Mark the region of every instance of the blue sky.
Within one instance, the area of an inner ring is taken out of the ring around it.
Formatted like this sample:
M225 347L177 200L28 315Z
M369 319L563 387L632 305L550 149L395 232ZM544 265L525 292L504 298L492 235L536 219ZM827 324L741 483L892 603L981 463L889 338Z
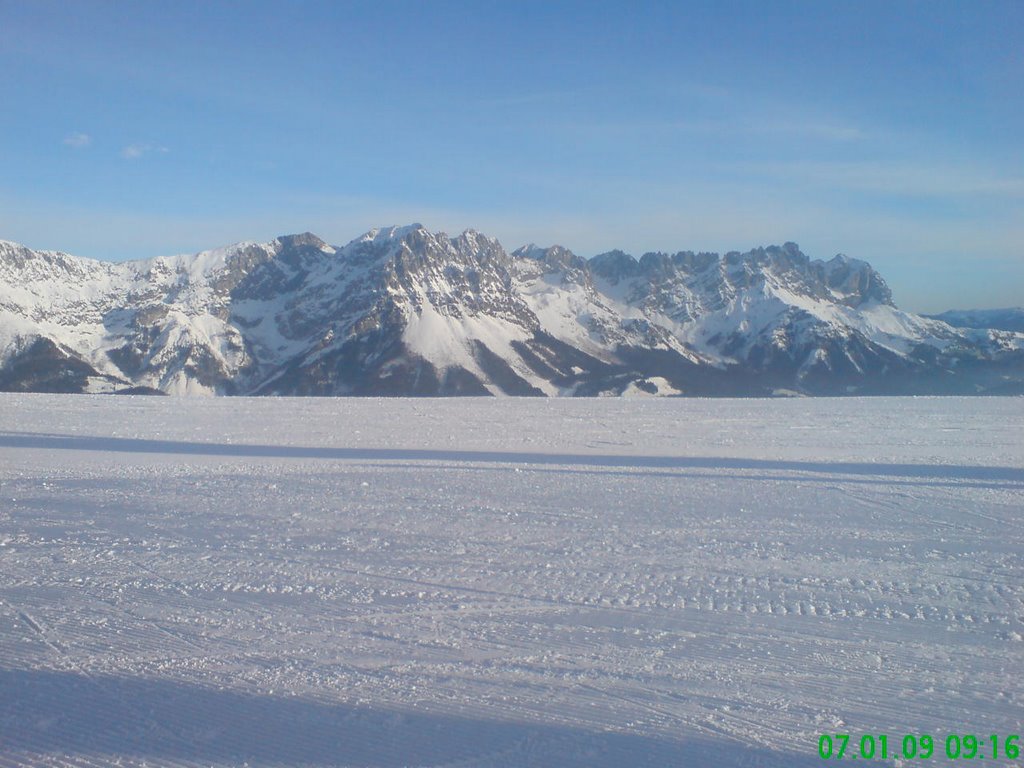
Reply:
M510 249L528 242L563 244L585 257L617 247L638 255L649 250L739 250L793 239L815 259L841 252L872 262L889 281L899 305L913 310L1024 305L1024 2L646 2L232 2L0 2L0 238L108 260L176 253L307 230L341 244L374 226L415 222L453 233L470 227L498 237Z

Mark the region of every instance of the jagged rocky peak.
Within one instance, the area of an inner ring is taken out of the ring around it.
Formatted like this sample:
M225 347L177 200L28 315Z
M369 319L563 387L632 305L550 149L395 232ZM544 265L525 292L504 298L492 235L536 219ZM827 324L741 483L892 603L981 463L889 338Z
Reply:
M0 263L18 269L23 269L31 263L49 263L57 260L61 257L72 258L62 253L43 250L32 250L20 244L8 241L0 241Z
M512 279L510 273L511 259L497 240L469 229L453 237L443 232L432 233L420 224L371 230L342 248L340 255L346 267L360 266L373 284L386 287L392 299L403 305L399 311L408 315L410 307L419 314L426 302L446 317L481 311L494 306L494 296L512 293Z
M285 248L291 248L310 247L322 250L334 251L327 243L313 233L305 232L304 233L278 236L277 241Z
M512 255L517 258L526 258L539 260L543 258L548 249L533 243L521 246L513 251Z
M511 258L497 239L488 237L472 229L467 229L458 236L449 239L451 246L459 253L470 258L473 262L481 266L496 265L506 270L511 264ZM438 233L436 237L443 238L447 237L442 233Z
M782 246L772 245L756 249L750 252L751 260L759 266L767 265L780 270L791 270L802 273L806 273L811 260L800 250L799 245L793 242L786 242Z
M397 225L375 228L368 231L360 237L352 241L351 245L362 243L371 243L375 245L393 245L401 242L411 237L426 238L432 235L422 224L414 223L401 226Z
M822 263L824 281L833 294L842 304L854 308L871 301L894 307L891 291L882 277L867 262L847 257L843 254L838 254L829 261Z
M649 252L642 255L639 261L639 267L641 272L650 279L657 279L666 277L676 271L677 267L673 260L672 256L663 252Z
M550 270L558 271L586 269L587 261L566 248L558 244L545 248L532 243L515 250L512 254L513 258L527 259L541 263Z
M724 264L728 269L751 272L770 267L783 271L791 270L806 272L810 260L795 243L788 242L781 246L766 246L746 252L732 251L722 255L712 252L679 251L673 254L659 251L645 253L639 260L620 250L613 250L594 257L589 261L590 268L595 273L613 282L626 278L641 275L653 281L676 275L693 276Z
M676 253L673 257L673 262L687 272L693 274L702 272L713 266L718 264L720 260L718 254L711 252L700 252L685 251Z
M24 246L14 242L4 240L0 240L0 263L17 258L22 258L34 252Z
M661 252L649 252L644 254L633 268L630 264L631 257L622 258L625 254L618 256L621 252L611 252L617 256L610 264L612 268L621 270L626 274L638 273L652 281L674 278L678 276L687 277L696 275L720 263L721 258L717 253L682 251L672 254Z
M392 261L405 250L421 250L421 244L431 235L422 225L417 223L405 226L393 226L374 228L369 230L340 249L339 253L349 265L371 267L378 266L388 261Z
M639 264L635 258L621 250L616 249L598 255L591 258L588 263L594 273L608 280L614 284L620 280L628 278L637 274L639 270Z
M412 272L431 273L441 271L470 272L499 272L507 281L507 271L511 263L510 257L498 241L469 228L455 237L442 232L432 233L420 225L413 225L409 227L394 228L384 252L394 254L396 263L403 269ZM381 242L379 234L376 242Z
M435 263L441 261L463 260L470 254L482 259L493 258L506 261L508 257L497 240L485 236L471 229L467 229L458 236L450 237L444 232L432 233L419 223L409 225L374 228L350 243L343 249L346 253L361 254L371 254L377 257L398 257L410 265L417 263Z

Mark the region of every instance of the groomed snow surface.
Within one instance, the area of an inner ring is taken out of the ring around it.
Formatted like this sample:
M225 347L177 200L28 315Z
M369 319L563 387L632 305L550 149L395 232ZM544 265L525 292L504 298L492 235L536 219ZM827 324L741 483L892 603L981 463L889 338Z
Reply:
M821 733L902 734L1019 734L1024 717L1024 566L1024 401L1019 399L561 400L174 399L2 394L0 401L0 766L559 766L813 766Z

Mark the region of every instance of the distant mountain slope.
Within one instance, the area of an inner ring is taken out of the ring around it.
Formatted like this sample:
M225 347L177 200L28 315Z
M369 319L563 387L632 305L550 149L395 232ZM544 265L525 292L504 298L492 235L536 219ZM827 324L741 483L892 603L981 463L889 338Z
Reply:
M926 316L946 323L954 327L971 328L990 328L1024 333L1024 308L1014 308L983 310L950 310L937 315L930 315Z
M0 241L0 390L79 392L158 391L171 394L388 395L721 395L1024 392L1024 333L961 327L897 310L884 280L867 263L839 255L828 261L811 260L792 243L739 253L648 253L638 260L617 250L586 260L561 247L526 246L510 254L495 240L470 230L453 238L415 225L374 230L338 248L310 234L285 236L268 243L243 243L194 255L111 264Z

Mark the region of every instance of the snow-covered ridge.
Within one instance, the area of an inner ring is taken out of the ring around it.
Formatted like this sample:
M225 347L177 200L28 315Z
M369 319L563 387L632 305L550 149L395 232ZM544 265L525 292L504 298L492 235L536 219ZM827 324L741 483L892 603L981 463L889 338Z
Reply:
M937 315L927 316L956 327L980 329L994 329L1017 332L1024 332L1024 307L981 310L950 310Z
M1012 389L1020 382L1024 335L1007 331L966 329L898 310L883 278L865 262L840 255L826 261L809 258L793 243L728 253L647 253L638 259L616 250L586 260L562 247L529 245L509 254L497 240L470 229L452 237L416 224L373 229L343 246L331 246L311 233L283 236L267 243L243 242L194 254L110 263L0 241L0 390L110 391L139 387L177 394L724 394L765 394L784 389L810 393L976 391Z

